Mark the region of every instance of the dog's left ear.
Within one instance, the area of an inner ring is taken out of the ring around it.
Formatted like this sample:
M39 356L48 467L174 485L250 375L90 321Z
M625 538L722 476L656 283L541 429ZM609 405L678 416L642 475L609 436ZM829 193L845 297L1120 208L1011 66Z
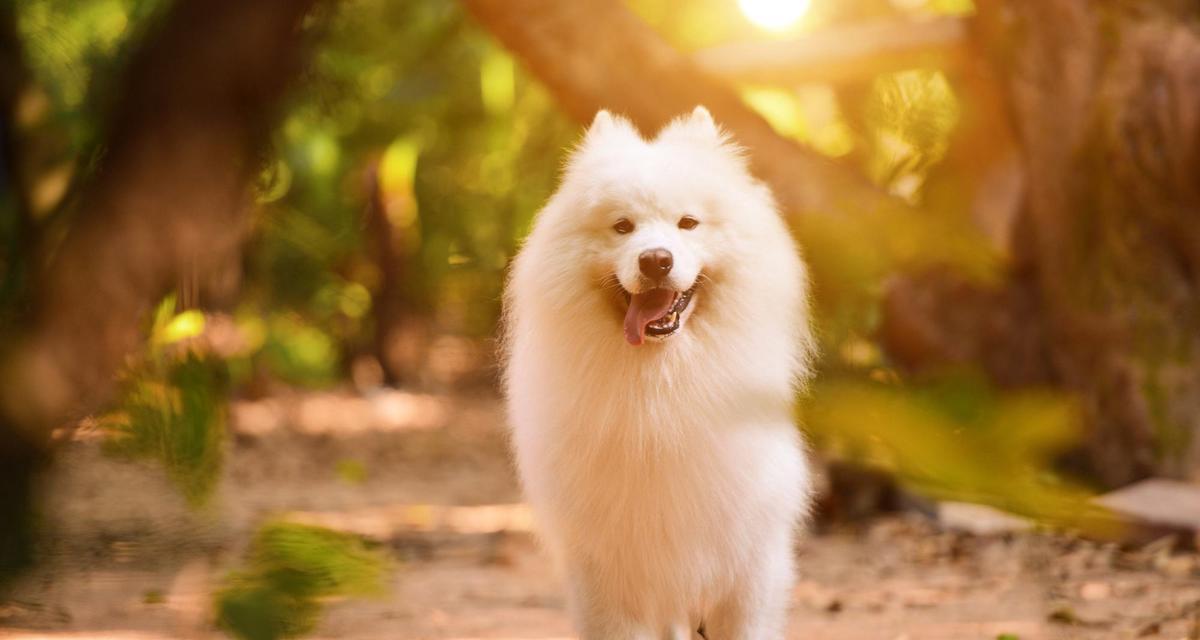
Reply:
M714 120L710 112L703 106L696 106L690 113L680 116L670 123L659 133L659 139L688 139L696 141L710 142L720 145L725 142L726 137Z

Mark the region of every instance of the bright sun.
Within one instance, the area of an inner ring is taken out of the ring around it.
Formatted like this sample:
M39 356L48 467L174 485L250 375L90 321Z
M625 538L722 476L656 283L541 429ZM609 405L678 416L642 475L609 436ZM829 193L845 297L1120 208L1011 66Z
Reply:
M739 5L742 12L751 22L762 28L775 31L783 31L795 25L810 8L811 0L739 0Z

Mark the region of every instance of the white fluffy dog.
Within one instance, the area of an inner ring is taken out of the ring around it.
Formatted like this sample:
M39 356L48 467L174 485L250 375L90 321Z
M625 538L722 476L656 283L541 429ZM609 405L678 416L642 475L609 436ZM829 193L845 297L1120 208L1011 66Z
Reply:
M792 582L795 530L808 502L809 480L802 444L792 419L795 390L806 375L812 340L808 322L806 272L768 189L751 176L739 151L700 106L647 141L625 120L601 110L569 162L560 187L542 210L514 266L506 297L506 380L514 444L521 477L546 542L565 572L573 616L584 640L689 638L700 625L709 640L770 640L783 637Z

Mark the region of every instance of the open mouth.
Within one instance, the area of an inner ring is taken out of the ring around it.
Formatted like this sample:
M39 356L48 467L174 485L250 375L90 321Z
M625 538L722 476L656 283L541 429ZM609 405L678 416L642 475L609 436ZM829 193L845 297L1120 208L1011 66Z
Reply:
M692 301L695 291L695 286L682 292L665 289L652 289L635 295L623 290L628 307L624 323L625 337L630 344L637 346L643 343L647 335L661 338L671 336L680 329L684 313Z

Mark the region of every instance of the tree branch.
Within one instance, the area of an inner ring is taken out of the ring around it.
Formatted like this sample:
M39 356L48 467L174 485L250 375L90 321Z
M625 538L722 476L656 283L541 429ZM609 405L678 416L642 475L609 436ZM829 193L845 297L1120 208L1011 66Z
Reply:
M788 86L817 82L840 83L869 81L880 74L918 68L935 68L952 73L963 66L970 57L966 18L945 17L936 19L897 20L833 27L789 41L754 42L728 44L697 52L696 60L706 71L730 81Z
M732 88L705 73L693 60L676 50L621 3L611 0L463 0L473 16L537 75L572 117L587 123L598 109L606 108L630 117L644 132L652 132L699 104L704 104L749 152L754 173L772 187L786 215L793 217L809 213L835 213L905 207L874 186L862 175L777 134L763 118L747 107Z

